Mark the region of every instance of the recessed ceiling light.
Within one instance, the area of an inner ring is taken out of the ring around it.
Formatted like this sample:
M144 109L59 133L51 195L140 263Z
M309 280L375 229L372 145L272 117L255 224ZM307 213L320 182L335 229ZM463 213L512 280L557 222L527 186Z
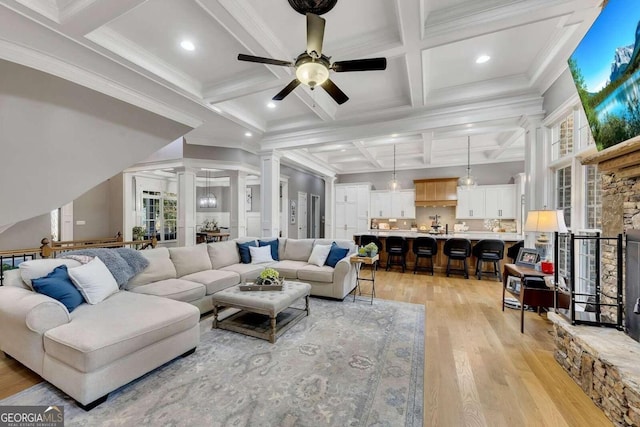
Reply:
M194 51L195 49L195 45L189 40L183 40L180 44L180 46L184 49L188 51Z
M488 62L491 58L490 56L486 55L481 55L476 59L476 63L478 64L482 64Z
M346 149L341 149L341 152L346 152Z
M395 133L390 136L393 138L395 138L399 136L397 135L399 134Z
M244 135L247 137L251 137L253 135L252 133L247 131Z
M269 102L268 104L267 102L267 107L271 109L272 109L276 108L276 104L273 102Z

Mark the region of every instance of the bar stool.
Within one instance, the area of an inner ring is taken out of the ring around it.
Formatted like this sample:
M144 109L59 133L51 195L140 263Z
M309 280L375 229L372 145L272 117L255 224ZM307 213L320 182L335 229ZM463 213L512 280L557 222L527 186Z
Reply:
M491 273L498 277L499 280L502 280L499 263L503 259L504 253L504 243L502 240L492 239L485 239L478 241L472 250L472 254L476 257L476 269L475 273L478 280L482 280L482 273ZM484 261L493 263L493 271L483 271L482 266Z
M387 261L386 270L388 271L392 265L398 265L402 267L402 272L404 273L406 266L406 255L408 251L408 243L404 237L396 236L391 236L386 238L386 245Z
M413 253L415 254L414 275L418 269L424 269L429 272L430 272L433 277L434 271L434 266L433 257L437 255L438 249L437 244L437 240L431 237L417 237L413 242ZM420 258L424 258L430 260L430 265L425 266L420 268L419 264Z
M515 263L515 261L518 255L520 248L524 247L524 240L521 240L517 242L507 250L507 256L512 259L512 263Z
M451 272L464 274L465 279L469 279L468 270L468 265L467 260L470 256L472 247L471 243L468 239L460 238L449 238L444 245L443 252L448 257L447 261L446 274L448 278ZM452 259L462 261L463 263L463 269L452 269L450 266Z

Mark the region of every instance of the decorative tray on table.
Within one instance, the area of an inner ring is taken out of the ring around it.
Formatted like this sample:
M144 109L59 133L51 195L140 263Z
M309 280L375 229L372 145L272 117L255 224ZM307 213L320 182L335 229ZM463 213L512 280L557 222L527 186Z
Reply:
M265 279L257 278L255 282L253 283L240 284L238 288L242 291L281 291L283 288L284 278L272 279Z

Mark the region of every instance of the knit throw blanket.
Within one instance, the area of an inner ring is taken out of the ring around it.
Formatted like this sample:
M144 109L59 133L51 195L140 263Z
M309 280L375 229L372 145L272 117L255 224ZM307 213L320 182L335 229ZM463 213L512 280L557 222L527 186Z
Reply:
M98 257L104 263L111 273L121 290L127 282L133 277L144 270L149 265L149 261L138 251L130 248L93 248L91 249L84 249L66 252L61 258L69 258L79 260L80 256Z

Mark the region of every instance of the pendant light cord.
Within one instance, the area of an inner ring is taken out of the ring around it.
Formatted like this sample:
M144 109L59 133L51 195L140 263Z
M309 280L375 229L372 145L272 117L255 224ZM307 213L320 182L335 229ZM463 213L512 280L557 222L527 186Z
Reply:
M467 173L468 178L470 175L470 136L468 136L468 158Z

